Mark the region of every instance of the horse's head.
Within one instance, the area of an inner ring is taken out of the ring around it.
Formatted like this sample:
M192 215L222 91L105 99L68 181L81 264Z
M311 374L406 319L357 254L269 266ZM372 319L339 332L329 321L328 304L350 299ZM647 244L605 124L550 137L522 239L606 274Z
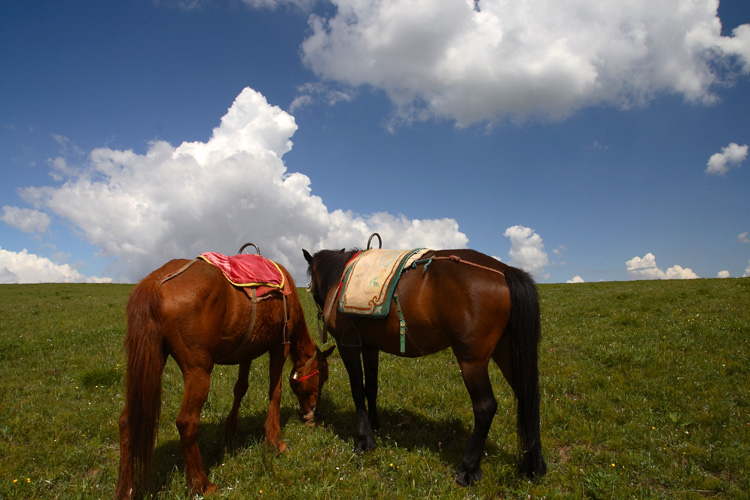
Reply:
M293 368L290 377L290 387L295 394L300 404L302 419L307 423L312 425L317 412L318 404L321 398L322 390L324 384L328 378L328 366L327 359L336 347L332 346L324 351L322 351L317 347L314 355L306 360L300 368Z

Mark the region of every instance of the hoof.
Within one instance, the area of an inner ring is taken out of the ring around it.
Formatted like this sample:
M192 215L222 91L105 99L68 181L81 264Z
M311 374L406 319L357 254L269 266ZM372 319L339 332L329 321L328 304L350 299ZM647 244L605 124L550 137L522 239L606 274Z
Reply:
M133 486L122 486L118 485L115 496L116 500L132 500L135 496L135 491Z
M280 441L278 445L277 449L279 453L283 453L287 451L287 446L285 442L281 441Z
M271 452L280 453L284 453L287 449L287 445L283 440L279 439L278 441L268 440L265 442L267 450Z
M479 468L475 471L470 471L460 468L457 472L456 479L456 483L463 487L467 487L480 481L482 477L482 472Z
M354 450L357 454L361 454L376 447L376 443L373 437L364 439L358 440L355 446Z
M190 490L190 496L205 496L210 495L218 491L218 487L213 483L207 480L206 480L205 484L195 484Z

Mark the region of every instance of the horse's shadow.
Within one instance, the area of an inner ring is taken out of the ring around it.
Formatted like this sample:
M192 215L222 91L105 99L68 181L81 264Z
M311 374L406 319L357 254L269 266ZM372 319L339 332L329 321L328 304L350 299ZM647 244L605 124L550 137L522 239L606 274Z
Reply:
M390 444L412 451L417 450L428 450L439 455L444 462L458 465L466 450L473 428L473 421L448 416L444 417L432 418L408 408L390 409L386 407L378 407L380 428L376 438L378 446ZM320 426L333 433L337 438L354 443L356 436L356 412L351 408L343 408L331 402L325 402L319 420ZM499 456L501 460L507 460L510 464L517 458L488 439L484 448L485 453Z
M266 411L260 411L249 414L240 414L237 420L237 428L235 434L227 435L225 428L225 416L219 420L201 420L198 435L201 458L205 469L209 475L211 470L222 463L227 457L264 443ZM185 458L180 438L165 441L154 447L152 478L147 494L154 494L167 488L173 474L180 474L180 480L184 483ZM282 431L283 435L283 423L298 417L294 409L290 408L286 409L282 408L281 413Z
M407 408L392 409L383 406L379 410L380 430L378 434L378 446L393 445L410 450L428 450L439 455L445 464L457 465L462 458L471 435L473 421L454 417L431 418ZM226 457L263 443L265 434L264 426L266 415L265 410L239 416L236 434L232 436L225 435L224 420L201 421L199 432L199 444L204 467L209 472L224 461ZM175 473L180 474L180 480L184 482L185 459L180 439L172 439L158 444L154 450L152 480L148 493L155 493L165 489ZM322 406L320 415L317 419L317 429L330 432L339 440L355 443L356 413L347 405L342 406L327 400ZM497 456L500 461L513 462L516 457L488 439L484 449L485 453ZM284 423L299 417L293 408L281 409L282 435Z

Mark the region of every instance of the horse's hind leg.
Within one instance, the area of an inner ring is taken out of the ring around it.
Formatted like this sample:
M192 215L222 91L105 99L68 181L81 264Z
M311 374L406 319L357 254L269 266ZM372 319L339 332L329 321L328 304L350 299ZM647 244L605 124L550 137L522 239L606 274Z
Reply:
M237 426L238 414L241 404L241 402L247 391L249 385L248 380L251 363L247 362L239 365L238 377L233 389L234 398L233 405L226 419L224 428L225 434L225 439L229 440L234 436Z
M497 408L497 404L492 389L488 373L487 361L474 361L472 362L460 362L463 380L471 398L475 422L474 429L462 461L457 470L456 480L459 485L466 486L480 480L482 476L480 464L485 443L489 430Z
M500 339L493 353L492 358L501 370L502 373L508 383L515 394L516 389L513 378L512 361L512 343L511 334L506 332Z
M191 494L198 494L215 492L218 487L209 481L203 466L198 445L198 431L200 420L200 412L207 398L210 386L210 367L207 371L200 368L195 368L184 372L185 390L181 407L177 419L177 424L186 460L185 471L188 487Z
M531 363L536 363L536 357L525 366L514 366L512 335L507 331L501 338L493 353L493 357L512 389L516 398L517 416L517 430L520 448L519 472L529 477L538 477L546 474L546 464L543 457L540 438L539 398L538 377L537 367Z

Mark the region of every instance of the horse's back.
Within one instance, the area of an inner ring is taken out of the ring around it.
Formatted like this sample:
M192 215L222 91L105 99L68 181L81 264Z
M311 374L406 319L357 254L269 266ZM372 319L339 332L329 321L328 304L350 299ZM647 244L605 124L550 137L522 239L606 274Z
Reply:
M158 282L163 296L166 308L187 308L192 305L194 309L202 309L206 306L210 305L211 297L218 294L225 295L228 283L218 268L201 260L174 259L164 264L161 268L152 272L148 278Z
M451 309L458 307L479 307L486 310L492 303L501 308L509 307L509 295L505 275L508 266L494 258L480 252L468 249L459 249L455 250L441 250L427 253L414 268L405 273L402 279L407 290L413 294L428 295L430 299L421 303L434 303L436 308L447 307ZM464 298L470 299L464 305Z

